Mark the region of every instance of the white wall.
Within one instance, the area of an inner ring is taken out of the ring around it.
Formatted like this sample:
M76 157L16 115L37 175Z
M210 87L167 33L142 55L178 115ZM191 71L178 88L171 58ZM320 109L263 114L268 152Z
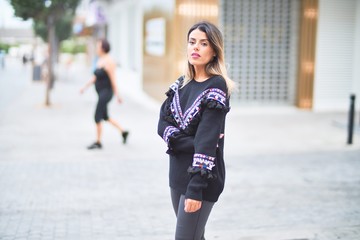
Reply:
M126 1L113 1L108 5L107 12L109 17L108 22L108 38L112 46L111 54L116 61L119 67L117 73L117 78L120 82L119 86L120 90L124 88L134 92L141 92L143 83L141 78L142 74L142 44L143 18L143 10L142 1L136 1L128 0Z
M355 23L356 28L355 32L354 51L353 72L352 92L356 94L356 103L357 109L359 109L360 111L360 0L357 0L356 13L356 25Z
M356 43L356 32L360 25L355 20L359 18L356 10L359 0L320 0L319 5L317 35L316 48L315 79L314 84L314 110L347 110L349 106L349 95L353 92L355 75L360 73L354 71L355 66L354 59L359 63L359 55L354 53L359 51Z

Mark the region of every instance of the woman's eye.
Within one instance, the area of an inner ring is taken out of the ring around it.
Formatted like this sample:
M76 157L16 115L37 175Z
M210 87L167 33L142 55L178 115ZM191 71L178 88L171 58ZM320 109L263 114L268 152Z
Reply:
M204 42L205 43L200 44L203 46L208 46L208 44Z
M190 46L191 45L195 44L195 42L193 41L189 41Z

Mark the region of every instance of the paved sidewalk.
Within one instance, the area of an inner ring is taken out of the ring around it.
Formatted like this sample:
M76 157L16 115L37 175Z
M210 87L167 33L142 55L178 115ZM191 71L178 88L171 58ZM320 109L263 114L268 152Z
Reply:
M44 87L42 83L25 83L16 97L8 97L6 106L1 105L0 134L0 240L20 239L33 240L61 239L72 240L144 240L169 240L173 238L175 220L170 201L167 181L168 165L164 144L156 132L159 104L138 93L134 94L126 83L132 80L123 73L119 80L125 102L120 106L113 100L110 110L112 116L131 131L128 145L122 145L119 134L109 125L104 126L104 149L100 151L89 151L84 148L94 140L95 131L92 119L96 97L93 88L81 96L78 89L90 77L83 66L73 66L67 69L60 68L61 76L52 93L53 107L47 108L43 107ZM291 240L295 239L328 240L360 240L360 131L355 133L353 146L346 146L346 113L313 113L292 108L258 108L234 107L228 116L226 146L227 180L225 191L214 208L206 230L207 239L242 240ZM27 71L19 71L19 78L26 78ZM0 78L14 75L5 70Z

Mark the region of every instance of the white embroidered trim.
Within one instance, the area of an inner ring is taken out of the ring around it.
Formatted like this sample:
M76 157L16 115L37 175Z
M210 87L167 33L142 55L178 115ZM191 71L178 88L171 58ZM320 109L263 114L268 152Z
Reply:
M204 154L200 154L196 153L193 158L193 162L192 166L195 167L201 168L202 169L206 169L211 171L212 169L215 165L214 160L215 162L215 157L212 157Z
M169 137L180 130L173 126L169 126L165 128L163 135L163 139L167 144L169 141Z
M214 100L218 102L224 106L226 106L226 92L225 94L222 90L215 88L211 88L204 91L199 95L191 106L186 110L184 114L183 114L181 109L178 88L174 87L175 88L171 88L175 91L174 97L170 106L170 109L172 113L175 120L178 124L181 129L185 129L189 124L194 117L199 113L201 108L200 105L205 95L207 99Z

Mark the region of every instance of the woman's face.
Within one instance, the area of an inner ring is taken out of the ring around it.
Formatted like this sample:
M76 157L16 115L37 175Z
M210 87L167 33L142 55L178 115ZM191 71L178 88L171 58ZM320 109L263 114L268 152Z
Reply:
M205 67L205 65L211 61L214 57L215 53L210 44L207 38L206 33L199 30L200 29L195 29L190 33L188 41L187 53L187 57L190 64L196 67Z

